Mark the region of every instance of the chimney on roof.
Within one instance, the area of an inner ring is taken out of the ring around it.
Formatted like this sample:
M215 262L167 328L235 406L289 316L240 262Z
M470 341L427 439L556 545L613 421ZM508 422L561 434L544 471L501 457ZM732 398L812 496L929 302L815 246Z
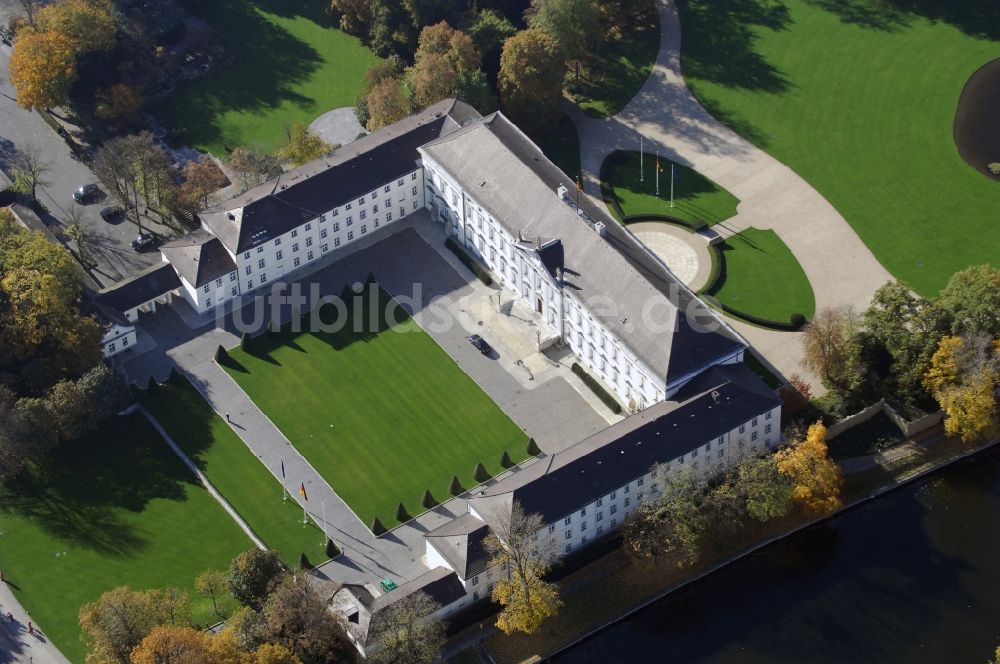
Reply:
M606 228L604 223L600 221L595 221L593 227L596 233L602 237L606 237Z
M229 220L234 221L235 221L235 216L232 212L228 212L227 216Z

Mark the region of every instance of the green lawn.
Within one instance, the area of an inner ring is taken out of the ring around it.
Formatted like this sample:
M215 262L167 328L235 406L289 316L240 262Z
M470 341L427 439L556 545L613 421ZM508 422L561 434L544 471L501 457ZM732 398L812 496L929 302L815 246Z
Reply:
M354 331L355 326L370 330L351 317L338 333L292 333L286 330L273 338L255 338L250 352L232 350L228 368L231 375L367 525L377 516L388 527L396 523L395 508L402 500L412 515L421 512L420 500L426 488L439 500L447 499L450 479L456 474L466 488L475 484L471 475L477 462L483 462L492 474L501 471L500 457L506 449L516 462L526 457L526 436L428 335L421 330L383 290L380 295L380 312L388 305L402 322L389 329L380 315L378 327L371 332ZM360 321L368 320L367 306Z
M968 77L984 63L1000 55L1000 5L993 0L944 0L932 3L903 3L868 0L679 0L683 33L682 67L691 89L713 114L799 173L823 194L846 218L887 269L925 295L934 295L957 269L996 260L1000 237L997 211L1000 207L1000 185L976 172L960 158L953 140L953 121L959 95Z
M814 295L805 273L791 252L774 231L749 228L727 239L723 246L726 274L721 286L708 293L726 305L740 312L775 322L788 322L793 313L800 313L808 319L813 317L815 306Z
M256 144L271 150L286 141L286 130L296 121L309 122L321 114L334 108L353 105L363 88L363 75L380 60L357 39L337 30L324 11L329 5L328 0L301 0L291 3L274 0L214 0L210 2L185 2L189 11L208 22L221 36L232 62L208 77L180 89L162 110L163 118L177 132L180 141L221 156L236 145Z
M281 484L239 438L223 418L217 415L202 397L185 378L161 385L155 395L144 397L144 403L174 440L198 465L212 484L241 516L258 537L269 547L276 550L290 567L295 568L299 565L301 553L305 553L314 565L325 561L325 537L312 520L303 526L303 512L293 500L283 501Z
M194 576L209 568L224 569L238 553L253 545L139 413L111 419L96 432L58 450L46 463L33 467L18 480L0 488L0 568L17 597L43 631L71 661L82 662L85 656L77 619L79 606L97 599L102 592L123 584L139 589L174 586L186 589L196 601L195 621L204 625L215 621L207 600L200 600L192 588Z
M705 223L713 225L735 215L739 200L727 191L690 168L660 156L659 196L656 195L656 158L654 154L644 153L640 170L640 153L636 151L618 151L608 156L602 166L602 192L610 210L617 218L618 212L612 202L617 202L625 216L648 214L666 215L693 224ZM671 166L674 166L674 207L670 207L670 188Z
M580 81L576 80L572 71L568 77L571 96L581 109L589 115L601 118L610 117L621 111L642 87L647 79L656 59L660 44L660 28L654 0L642 0L642 8L635 20L628 20L622 28L613 28L608 30L593 57L581 70Z

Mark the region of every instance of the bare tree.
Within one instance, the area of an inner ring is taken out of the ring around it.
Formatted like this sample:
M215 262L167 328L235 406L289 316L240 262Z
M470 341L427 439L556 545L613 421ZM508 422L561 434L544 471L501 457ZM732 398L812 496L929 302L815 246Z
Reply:
M14 183L13 190L20 193L31 196L32 199L36 199L37 187L49 184L46 178L51 169L49 160L43 156L40 149L35 144L27 144L24 148L17 150L11 170L14 177Z
M175 189L170 170L171 161L160 145L156 143L151 133L146 131L109 140L98 149L93 164L95 172L111 189L113 194L127 210L134 210L136 222L142 232L140 209L144 207L158 208L161 212L169 206Z
M228 160L227 165L234 174L241 192L259 185L281 174L282 170L279 160L275 157L254 146L234 148Z
M29 25L36 28L36 18L37 12L40 7L40 4L38 0L19 0L19 4Z
M491 531L484 542L491 555L490 566L501 566L507 576L495 585L492 598L504 607L498 617L497 626L508 634L514 631L534 632L544 619L555 614L561 604L556 586L543 578L556 560L556 540L542 531L546 524L540 514L525 512L519 502L514 501L509 511L504 510L493 514L490 520Z
M70 206L68 209L68 218L65 222L65 228L64 233L76 243L78 253L81 261L85 264L93 264L94 260L90 254L90 249L93 247L95 236L92 230L83 220L83 215L81 209L77 206Z
M442 621L433 616L440 609L440 605L423 592L415 592L392 604L377 615L377 623L374 627L374 636L379 648L367 658L374 664L429 664L437 660L445 640L445 627Z
M804 330L803 337L804 351L803 366L814 371L828 384L835 384L842 375L848 358L848 345L858 326L856 313L849 307L822 308Z

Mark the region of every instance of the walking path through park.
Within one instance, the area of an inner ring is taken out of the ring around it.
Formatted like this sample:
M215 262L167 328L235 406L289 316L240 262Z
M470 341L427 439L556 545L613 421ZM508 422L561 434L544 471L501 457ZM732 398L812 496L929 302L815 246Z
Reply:
M661 40L657 61L645 85L620 113L608 119L590 118L575 108L569 109L580 135L583 176L590 194L600 192L599 177L602 160L616 150L638 150L640 135L649 154L658 149L664 157L690 166L739 198L738 215L715 227L724 237L749 227L774 230L797 257L813 288L817 308L849 305L860 311L867 306L874 291L892 278L839 213L825 198L793 171L713 118L689 92L680 70L681 27L677 9L671 0L657 0L660 20ZM734 327L783 374L802 373L800 333L769 331L729 318Z
M69 660L58 650L38 628L37 623L33 623L33 633L28 632L28 623L31 618L16 599L9 585L9 581L0 582L0 660L6 664L69 664ZM14 618L13 623L7 618L9 612Z

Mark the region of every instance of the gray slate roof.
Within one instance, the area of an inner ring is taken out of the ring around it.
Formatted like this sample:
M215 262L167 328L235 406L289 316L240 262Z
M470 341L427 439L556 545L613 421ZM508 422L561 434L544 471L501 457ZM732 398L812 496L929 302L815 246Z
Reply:
M486 570L490 557L484 543L489 530L488 525L470 513L466 513L426 534L425 537L432 539L432 544L446 559L461 579L469 579Z
M228 274L236 269L236 264L219 239L203 229L200 229L161 246L161 251L184 279L197 288L217 278Z
M181 284L176 272L170 263L162 262L149 267L135 275L100 291L94 298L98 306L109 308L120 312L124 312L146 303L174 289L179 288Z
M540 513L547 524L553 522L644 474L654 465L670 461L730 431L739 425L779 405L781 401L743 363L713 367L683 387L674 400L660 402L548 458L531 465L468 498L470 505L486 517L500 509L508 509L513 500L518 500L527 513Z
M281 235L328 211L413 171L419 158L418 147L481 117L473 108L458 100L448 99L433 105L423 111L361 138L319 159L297 168L201 213L201 219L235 255L260 243Z
M572 192L575 180L563 173L543 155L538 148L499 112L425 145L421 149L441 166L515 237L520 233L526 248L542 249L551 238L562 240L558 256L552 246L539 252L544 264L551 270L550 262L563 261L566 287L583 299L598 298L602 304L590 309L605 312L597 318L646 364L669 382L733 355L748 345L652 256L634 236L581 195L580 208L593 220L604 224L607 236L603 239L585 219L578 216L575 206L555 193L560 184ZM714 332L697 331L689 318L693 315L717 328ZM643 324L643 312L647 310L653 325Z

